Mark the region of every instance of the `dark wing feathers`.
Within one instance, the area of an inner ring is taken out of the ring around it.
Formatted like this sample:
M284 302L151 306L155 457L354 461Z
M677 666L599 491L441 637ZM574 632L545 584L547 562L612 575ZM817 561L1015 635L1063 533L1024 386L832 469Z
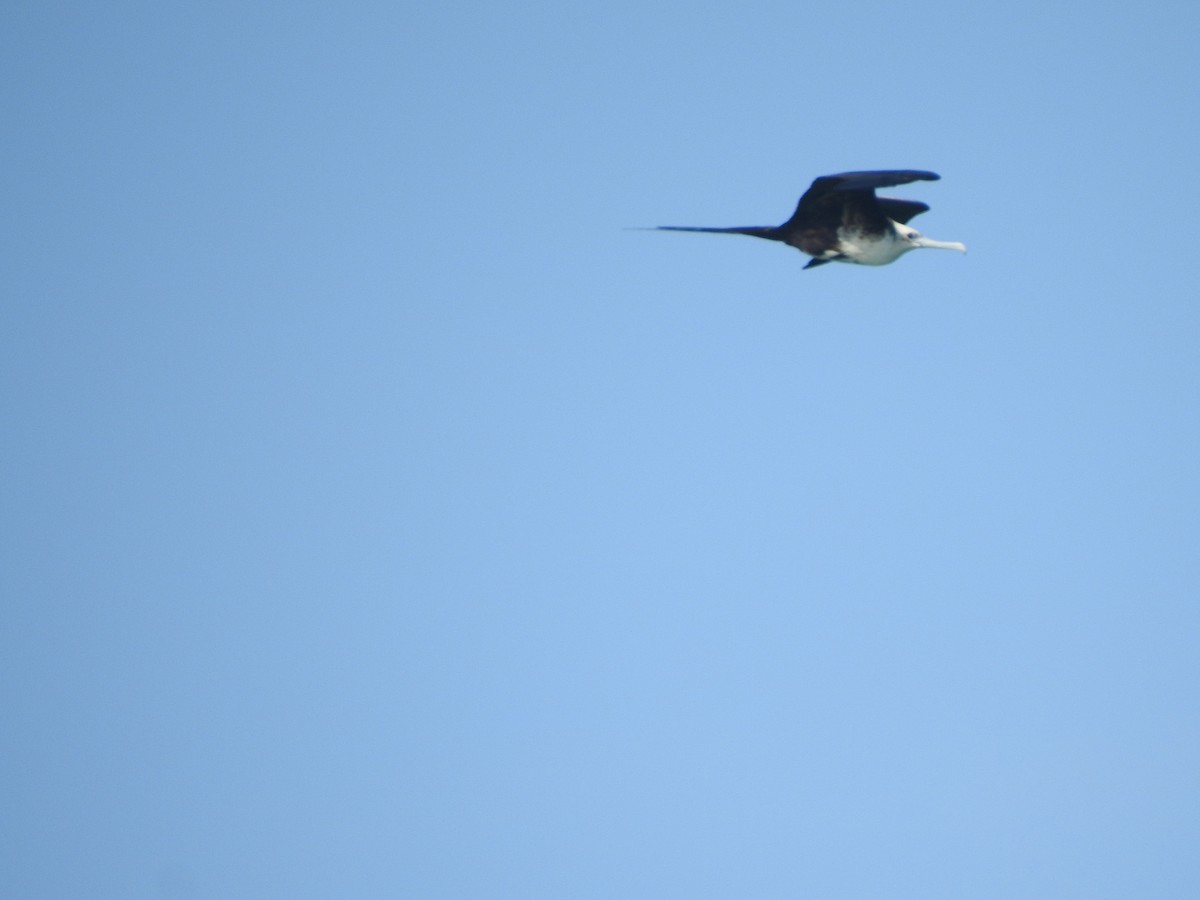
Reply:
M827 226L839 223L844 212L855 217L879 218L876 208L889 217L902 222L928 209L927 205L912 201L877 199L874 195L874 189L895 186L923 180L939 180L940 176L932 172L920 170L882 170L875 171L850 172L818 177L801 198L793 215L781 228L794 229L814 226L818 224ZM891 209L908 218L902 218L893 214L885 204L891 204Z
M877 201L879 206L888 217L902 224L906 224L912 218L931 209L928 205L923 202L879 197Z
M921 180L932 181L940 180L940 176L933 172L918 170L886 170L878 171L850 172L819 178L814 183L814 187L820 182L827 181L832 182L830 189L841 191L874 190L879 188L897 186Z

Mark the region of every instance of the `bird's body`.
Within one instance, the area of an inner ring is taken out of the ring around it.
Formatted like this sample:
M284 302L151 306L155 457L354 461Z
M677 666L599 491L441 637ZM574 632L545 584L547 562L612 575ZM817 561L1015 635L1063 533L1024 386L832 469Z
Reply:
M921 180L939 180L938 174L917 170L851 172L817 178L802 197L792 217L780 226L753 226L722 228L679 226L660 226L658 230L741 234L783 242L812 257L805 269L833 261L865 265L886 265L910 250L926 247L967 251L962 243L933 241L906 224L910 219L930 208L923 202L875 197L875 188L895 186Z

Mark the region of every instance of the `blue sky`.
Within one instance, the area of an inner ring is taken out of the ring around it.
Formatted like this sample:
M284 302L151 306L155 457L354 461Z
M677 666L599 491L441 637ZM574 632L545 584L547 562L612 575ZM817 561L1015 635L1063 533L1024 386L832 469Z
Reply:
M0 20L4 190L0 401L3 405L0 675L0 895L27 898L1115 898L1200 892L1198 407L1200 317L1194 272L1199 14L1194 4L855 5L627 3L602 4L303 4L7 4ZM814 176L853 168L932 168L944 179L893 190L933 206L916 224L932 237L968 243L970 255L922 251L879 269L832 265L805 272L800 253L750 238L631 231L630 226L778 224Z

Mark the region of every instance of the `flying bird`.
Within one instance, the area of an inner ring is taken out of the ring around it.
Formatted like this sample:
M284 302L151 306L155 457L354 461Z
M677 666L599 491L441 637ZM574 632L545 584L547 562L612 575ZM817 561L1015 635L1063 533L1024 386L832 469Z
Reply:
M930 209L928 205L917 201L877 197L874 190L913 182L939 180L940 176L932 172L915 170L849 172L818 177L804 194L791 218L779 226L711 227L661 226L656 230L741 234L783 242L812 257L805 269L835 261L864 265L886 265L913 249L925 247L967 251L963 243L931 240L907 225L909 220Z

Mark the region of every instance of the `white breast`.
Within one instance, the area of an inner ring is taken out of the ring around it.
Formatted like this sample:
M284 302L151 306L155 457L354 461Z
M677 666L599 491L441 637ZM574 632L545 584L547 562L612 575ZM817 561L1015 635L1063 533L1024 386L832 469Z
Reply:
M883 265L890 264L914 246L900 239L892 232L887 232L882 235L873 234L869 235L859 232L839 230L840 251L845 257L844 261L865 265Z

